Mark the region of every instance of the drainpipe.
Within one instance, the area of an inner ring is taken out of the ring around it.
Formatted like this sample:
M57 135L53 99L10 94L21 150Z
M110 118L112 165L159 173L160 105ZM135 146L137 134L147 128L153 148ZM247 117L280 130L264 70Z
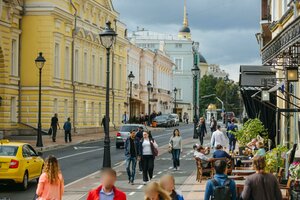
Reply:
M74 133L76 133L76 120L75 118L76 112L75 113L76 96L75 77L75 72L74 74L75 66L74 68L75 50L75 40L77 25L77 10L74 4L73 5L73 0L70 0L70 3L74 10L75 10L74 15L74 29L72 31L72 49L71 70L71 79L73 92L73 125Z

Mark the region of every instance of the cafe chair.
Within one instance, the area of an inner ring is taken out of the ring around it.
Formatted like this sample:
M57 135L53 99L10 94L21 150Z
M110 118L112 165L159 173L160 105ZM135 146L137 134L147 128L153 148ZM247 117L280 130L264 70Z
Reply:
M280 189L282 192L282 199L285 200L289 200L290 198L290 193L291 183L291 179L289 178L286 185L280 185Z
M210 166L207 168L203 168L202 165L201 159L196 157L195 160L196 160L197 172L196 181L200 182L201 184L203 176L203 175L208 174L209 174L209 177L207 178L213 178L214 169L213 168L213 162L210 162Z

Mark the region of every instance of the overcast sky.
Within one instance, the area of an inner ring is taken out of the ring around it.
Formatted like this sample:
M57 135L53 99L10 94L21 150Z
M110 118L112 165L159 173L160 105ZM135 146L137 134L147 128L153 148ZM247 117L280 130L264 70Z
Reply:
M237 81L239 74L239 66L245 64L260 64L259 47L255 37L255 33L259 32L260 0L187 0L187 8L189 21L189 25L191 29L192 39L200 42L200 51L206 59L208 63L214 64L218 64L229 73L231 78ZM182 25L183 17L183 8L184 0L113 0L115 10L120 13L120 18L127 26L129 31L135 30L137 26L153 31L177 35L178 31Z

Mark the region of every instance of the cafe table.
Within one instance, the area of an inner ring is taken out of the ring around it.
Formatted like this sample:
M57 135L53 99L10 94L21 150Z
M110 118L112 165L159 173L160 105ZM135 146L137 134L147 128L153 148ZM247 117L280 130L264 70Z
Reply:
M256 171L251 169L247 169L245 170L232 170L232 174L234 175L243 176L247 176L255 173Z
M252 165L253 161L251 160L241 160L242 164L246 165L244 166L248 166Z
M229 179L236 180L244 180L244 177L242 176L228 176Z

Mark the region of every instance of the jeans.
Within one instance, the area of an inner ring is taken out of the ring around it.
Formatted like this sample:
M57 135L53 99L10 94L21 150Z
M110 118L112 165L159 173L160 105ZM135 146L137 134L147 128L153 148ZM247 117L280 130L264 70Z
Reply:
M132 183L134 182L136 170L137 158L135 157L129 156L131 157L127 157L126 162L126 168L128 176L128 180ZM131 164L132 171L130 171L130 166Z
M178 149L172 149L172 155L173 163L173 167L177 169L177 167L181 166L180 165L180 151L182 150Z
M236 139L229 139L229 151L234 151L235 149L236 143Z
M143 162L142 160L143 164L143 181L145 182L149 181L149 177L150 179L151 180L153 176L154 164L154 159L153 155L144 155L142 156Z
M201 135L198 135L200 143L200 145L203 145L203 136L204 138L203 134L199 134Z
M65 131L65 141L67 144L69 138L69 142L72 142L71 133L71 131Z
M55 142L56 140L57 126L57 125L53 126L52 127L52 141Z

